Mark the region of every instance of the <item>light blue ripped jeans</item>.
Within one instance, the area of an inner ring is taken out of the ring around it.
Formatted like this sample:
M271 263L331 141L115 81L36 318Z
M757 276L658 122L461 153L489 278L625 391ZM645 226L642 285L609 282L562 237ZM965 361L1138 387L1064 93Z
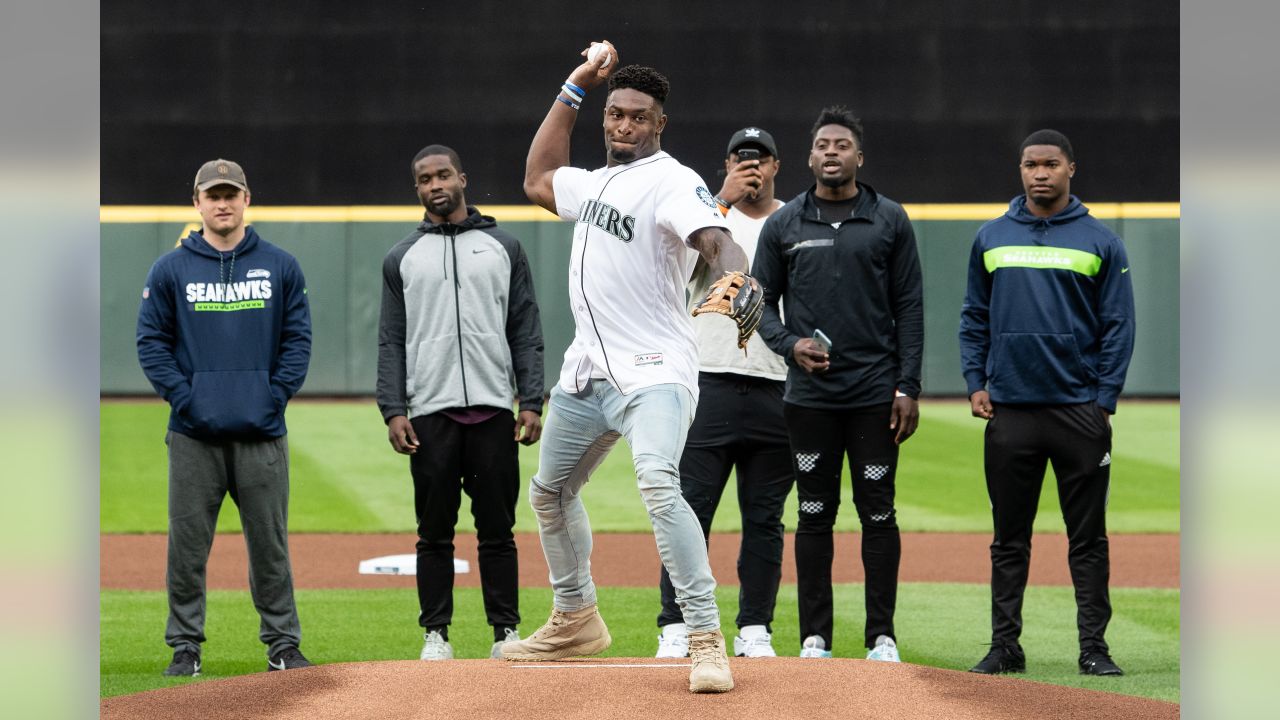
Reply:
M530 482L530 502L538 518L542 546L549 567L556 608L571 612L597 603L590 567L592 539L589 521L579 493L621 435L631 447L638 486L652 524L660 558L670 575L679 605L689 631L710 631L720 627L706 545L697 518L681 494L678 465L696 405L689 390L678 384L659 384L624 395L605 380L594 380L582 395L570 395L557 386L551 391L548 415L540 444L539 470Z

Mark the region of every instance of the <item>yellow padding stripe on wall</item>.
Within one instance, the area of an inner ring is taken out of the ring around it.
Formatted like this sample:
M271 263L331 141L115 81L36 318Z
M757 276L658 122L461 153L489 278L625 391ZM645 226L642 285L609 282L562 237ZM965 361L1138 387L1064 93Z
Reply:
M345 222L419 222L424 212L421 206L252 206L245 212L248 222L340 223ZM192 206L100 206L100 223L115 223L198 222L198 216ZM913 220L955 221L960 220L986 221L1004 214L1008 204L905 204L904 208ZM1098 203L1088 205L1092 215L1100 219L1180 219L1180 203ZM478 209L502 222L526 222L557 221L555 215L535 205L481 205Z

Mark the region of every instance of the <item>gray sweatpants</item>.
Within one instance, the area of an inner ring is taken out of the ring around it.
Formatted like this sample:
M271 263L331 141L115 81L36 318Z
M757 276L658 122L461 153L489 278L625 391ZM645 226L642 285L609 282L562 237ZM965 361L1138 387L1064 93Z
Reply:
M171 431L166 436L169 458L169 522L167 584L170 611L165 636L167 644L176 650L186 648L199 652L204 641L206 569L220 507L228 492L237 505L247 546L251 595L261 619L260 640L268 646L268 657L288 647L300 645L300 626L294 598L287 534L289 483L287 437L258 441L205 442Z

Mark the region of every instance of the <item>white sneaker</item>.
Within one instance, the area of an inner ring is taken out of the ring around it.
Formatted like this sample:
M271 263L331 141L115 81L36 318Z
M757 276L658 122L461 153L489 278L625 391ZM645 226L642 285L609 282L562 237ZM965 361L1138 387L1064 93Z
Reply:
M771 636L763 625L754 625L741 628L738 636L733 639L734 655L741 657L776 657L776 653L771 645Z
M689 656L689 643L686 625L682 623L676 623L663 626L662 633L658 636L659 644L655 658L684 658Z
M803 641L802 648L799 657L804 658L828 658L832 657L832 652L826 649L824 638L814 635L808 637Z
M897 663L901 662L897 648L894 640L884 635L877 636L875 647L868 652L867 659L872 660Z
M448 660L453 659L454 655L452 646L438 631L429 631L424 636L425 643L420 655L420 659L429 661Z
M513 628L506 628L504 632L504 636L502 640L497 641L493 644L490 657L494 659L502 659L501 646L506 642L518 641L521 639L517 631Z

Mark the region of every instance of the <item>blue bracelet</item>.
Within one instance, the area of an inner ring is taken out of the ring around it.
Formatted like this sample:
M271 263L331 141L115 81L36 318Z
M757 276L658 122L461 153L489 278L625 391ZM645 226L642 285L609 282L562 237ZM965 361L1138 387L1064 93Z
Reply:
M568 89L574 91L577 95L585 97L585 90L575 85L568 80L564 81L564 86Z
M561 91L567 98L576 103L581 103L584 97L581 93L575 93L567 84L561 87Z
M559 102L563 103L568 106L575 111L579 110L580 106L570 101L563 97L558 94L555 99Z

